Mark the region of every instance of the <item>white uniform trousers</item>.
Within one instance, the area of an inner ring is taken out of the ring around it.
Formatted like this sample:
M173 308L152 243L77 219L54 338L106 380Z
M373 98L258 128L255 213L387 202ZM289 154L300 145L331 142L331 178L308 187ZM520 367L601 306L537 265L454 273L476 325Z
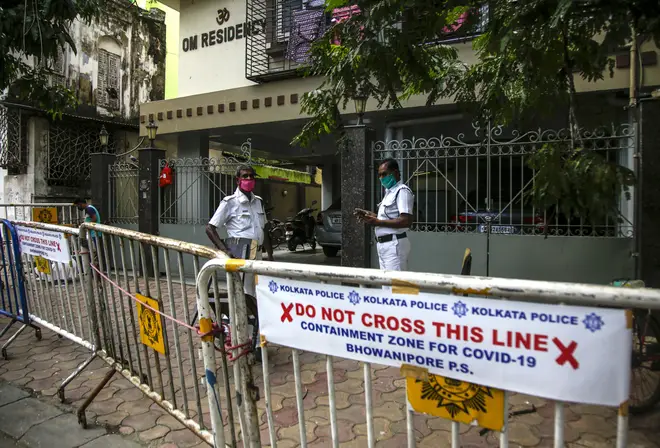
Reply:
M408 260L411 248L409 238L397 239L394 237L391 242L377 243L377 251L379 259L380 270L386 270L405 271L408 267Z

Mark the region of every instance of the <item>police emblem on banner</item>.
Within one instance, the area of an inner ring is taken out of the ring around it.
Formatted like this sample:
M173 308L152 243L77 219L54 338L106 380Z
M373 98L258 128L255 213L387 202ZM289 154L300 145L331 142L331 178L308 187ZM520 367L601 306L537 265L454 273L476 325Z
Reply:
M35 256L34 259L36 267L38 271L39 272L43 274L50 275L51 271L50 266L48 262L49 261L44 258L39 256Z
M407 377L407 398L412 408L417 412L435 416L467 424L475 422L481 427L499 431L504 427L504 391L435 375L429 375L425 378Z
M144 306L141 303L145 304L154 309L160 312L159 302L153 299L136 293L136 296L140 302L137 305L137 311L140 329L141 342L145 345L152 348L158 352L164 355L166 354L165 349L162 320L160 315L151 309Z

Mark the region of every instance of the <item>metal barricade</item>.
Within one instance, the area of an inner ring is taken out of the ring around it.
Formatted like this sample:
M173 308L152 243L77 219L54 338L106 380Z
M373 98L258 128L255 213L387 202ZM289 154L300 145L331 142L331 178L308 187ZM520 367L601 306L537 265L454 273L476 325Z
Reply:
M3 358L8 359L7 349L18 336L28 327L34 328L37 339L41 339L41 329L31 322L27 301L18 240L14 226L8 220L2 220L0 227L0 241L1 245L0 254L0 315L12 319L0 332L0 338L6 334L15 323L19 322L23 324L6 342L1 349Z
M206 247L105 225L86 223L77 228L32 222L15 222L21 228L62 233L69 245L72 261L68 264L39 260L36 256L23 252L27 297L31 306L30 317L33 321L90 350L90 356L64 380L58 391L59 399L64 400L66 386L97 357L103 360L111 369L77 410L80 423L86 425L85 410L117 371L162 408L203 440L211 444L220 440L230 446L237 446L238 425L234 422L235 411L243 409L245 402L238 386L232 386L229 363L233 360L225 352L223 326L211 325L212 308L208 306L200 311L199 325L193 321L197 305L196 278L202 264L209 259L226 257L222 252ZM214 277L212 292L219 302L226 294L222 287L223 279ZM219 352L220 366L215 365L215 351ZM217 303L215 313L225 313ZM205 355L202 363L200 347Z
M605 286L449 275L319 266L261 261L229 260L213 259L202 268L198 277L198 285L203 285L211 273L217 271L248 273L283 279L378 288L406 288L417 291L475 297L484 296L490 299L540 303L633 309L660 309L660 290L626 290ZM260 405L266 414L270 446L276 447L278 430L271 398L272 389L267 341L262 337L262 358L264 402L259 402L258 394L248 392L256 389L249 372L238 382L244 387L243 396L252 400L245 408L245 423L241 426L247 434L247 446L254 447L261 446L259 425L247 420L257 412L253 408ZM306 403L301 368L301 351L291 347L291 356L299 431L299 443L304 448L307 444L308 424ZM329 436L332 446L339 447L338 419L342 419L342 409L337 409L334 364L348 359L326 355L327 396L322 400L330 405L327 418L330 422ZM372 374L374 365L368 362L361 362L364 391L364 407L366 415L363 422L355 422L355 417L349 417L352 423L366 423L366 446L374 447L377 439L374 423L374 403ZM554 402L554 447L564 447L564 432L566 425L564 403ZM616 447L627 447L628 427L628 405L626 401L618 410ZM504 391L504 426L499 435L499 446L508 447L509 403L510 392ZM408 446L413 447L416 443L414 419L416 414L407 406L406 417ZM231 306L240 310L244 301L243 290L235 285L229 290ZM458 422L451 422L451 447L459 447L462 440ZM200 291L199 307L203 317L207 318L208 298L203 287ZM239 344L246 341L245 322L239 322L236 334ZM208 365L213 365L213 360L204 358ZM234 376L245 374L242 370Z
M81 224L84 220L84 215L76 206L70 203L5 203L0 205L0 219L6 219L12 221L33 221L54 224L77 226Z

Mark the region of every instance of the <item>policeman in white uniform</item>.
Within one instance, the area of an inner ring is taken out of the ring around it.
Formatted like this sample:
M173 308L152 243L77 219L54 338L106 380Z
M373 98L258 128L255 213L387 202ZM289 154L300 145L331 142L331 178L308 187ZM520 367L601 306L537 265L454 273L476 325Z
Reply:
M410 250L410 242L407 234L413 219L413 212L414 196L412 190L402 182L397 161L393 159L387 159L378 167L378 173L381 183L385 189L385 195L379 206L377 215L371 212L364 213L359 219L375 227L375 232L380 269L402 271L407 269Z
M223 199L206 227L206 234L216 247L234 258L238 258L218 236L217 228L225 226L229 239L248 239L254 242L251 253L241 254L240 258L261 259L262 255L261 247L264 242L264 227L266 223L266 216L261 198L253 193L256 182L255 178L256 174L252 167L245 165L237 170L236 179L238 187L232 195L227 196ZM254 274L245 273L243 279L245 293L256 298L256 290Z

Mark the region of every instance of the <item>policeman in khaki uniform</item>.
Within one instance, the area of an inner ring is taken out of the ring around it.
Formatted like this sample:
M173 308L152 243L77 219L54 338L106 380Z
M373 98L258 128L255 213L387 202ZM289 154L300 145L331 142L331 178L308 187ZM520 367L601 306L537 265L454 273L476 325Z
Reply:
M401 271L407 270L408 260L410 252L410 242L407 234L413 219L413 212L414 196L412 190L401 181L399 166L396 160L387 158L378 168L379 179L386 192L379 206L377 215L372 212L361 210L356 210L356 214L360 220L367 224L375 227L375 232L380 269Z

